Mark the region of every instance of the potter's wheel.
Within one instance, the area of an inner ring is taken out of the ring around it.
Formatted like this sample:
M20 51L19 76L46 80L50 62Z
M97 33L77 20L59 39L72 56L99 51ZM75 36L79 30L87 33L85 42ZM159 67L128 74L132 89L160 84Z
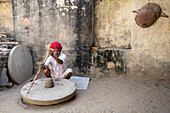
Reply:
M28 83L22 87L21 92L20 92L22 97L24 101L30 104L41 105L50 105L60 103L68 100L74 96L76 92L76 87L75 83L69 80L65 79L54 79L54 87L50 88L46 88L45 86L45 82L46 78L42 78L35 81L29 93L27 95L27 92L32 82Z

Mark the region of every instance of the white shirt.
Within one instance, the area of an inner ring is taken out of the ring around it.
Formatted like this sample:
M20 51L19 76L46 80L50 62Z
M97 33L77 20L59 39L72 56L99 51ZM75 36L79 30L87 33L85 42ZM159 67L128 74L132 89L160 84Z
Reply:
M51 76L54 77L58 77L63 76L61 75L65 72L66 68L65 62L66 58L66 55L65 54L61 54L61 52L58 58L63 61L63 64L58 64L52 56L48 57L46 63L45 61L45 65L49 66L50 64L51 66Z

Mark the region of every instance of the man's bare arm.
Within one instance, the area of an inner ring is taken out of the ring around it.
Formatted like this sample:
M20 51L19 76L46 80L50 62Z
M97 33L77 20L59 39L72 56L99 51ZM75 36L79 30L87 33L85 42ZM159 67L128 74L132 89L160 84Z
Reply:
M51 49L50 48L49 53L55 60L58 64L63 64L63 61L57 57L53 55L53 53Z
M63 64L63 61L57 57L53 56L52 56L58 64Z

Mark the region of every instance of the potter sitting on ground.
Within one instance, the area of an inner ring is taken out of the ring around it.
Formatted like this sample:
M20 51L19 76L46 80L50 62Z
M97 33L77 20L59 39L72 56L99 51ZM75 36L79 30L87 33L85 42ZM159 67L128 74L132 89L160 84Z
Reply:
M40 68L44 70L43 71L46 76L46 77L59 78L64 78L69 79L71 77L72 73L72 69L68 68L67 70L66 65L66 55L61 53L62 47L62 45L58 42L54 42L52 43L51 43L49 51L49 55L50 55L45 63L46 64L40 64ZM51 68L48 67L51 65Z

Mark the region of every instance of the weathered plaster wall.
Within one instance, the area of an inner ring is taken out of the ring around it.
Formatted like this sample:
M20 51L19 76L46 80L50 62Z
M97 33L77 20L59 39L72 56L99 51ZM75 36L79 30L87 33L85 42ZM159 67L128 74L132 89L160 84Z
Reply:
M90 69L90 76L94 76L98 78L113 77L117 76L119 74L123 74L127 73L127 70L125 56L126 50L116 50L100 49L98 50L93 50L92 53L92 60L91 58L92 65Z
M13 25L12 10L12 5L11 0L0 0L0 13L1 11L0 16L0 30L10 33L10 34L13 33Z
M92 64L90 72L92 76L93 75L94 75L98 77L104 77L113 76L117 74L127 73L126 60L125 55L126 57L126 53L131 47L131 34L132 18L131 20L132 14L132 1L130 0L94 0L94 37L95 45L99 46L100 50L93 50L92 53Z
M148 0L95 0L95 35L99 42L101 47L105 48L103 54L107 51L112 51L117 50L121 53L123 57L118 57L122 60L117 60L118 64L120 64L120 67L123 67L124 72L131 73L140 72L151 77L168 77L168 74L170 74L170 50L169 52L170 44L170 19L161 17L157 20L155 24L150 27L145 29L140 27L135 23L135 19L136 13L132 13L132 11L140 8L144 5L148 3ZM154 2L161 6L162 10L165 14L170 15L169 8L170 4L169 0L162 0L164 1L156 0L150 0L150 2ZM106 58L108 59L104 61L106 65L102 65L104 66L99 70L105 72L102 68L106 66L111 63L112 67L117 67L114 58L108 61L109 57ZM93 55L94 59L105 56L96 52L97 56ZM114 56L116 54L110 54L110 57Z
M131 13L132 5L132 0L96 0L95 3L95 23L94 21L95 26L94 31L95 31L95 35L99 42L101 47L108 48L130 48L131 46L131 23L132 11Z
M164 77L168 77L168 76L170 73L170 50L169 52L170 44L170 18L168 18L160 17L151 27L147 28L141 28L134 22L136 14L133 14L133 31L132 29L133 34L132 39L133 37L132 44L132 50L128 52L128 57L129 67L132 73L134 69L135 70L139 71L147 75L155 77L155 76ZM169 0L153 0L149 2L152 2L157 3L161 7L163 12L169 16L170 16L170 4ZM140 8L147 3L147 0L134 0L134 9L138 9Z
M84 74L90 72L93 76L97 76L99 71L106 75L110 70L115 72L132 73L137 71L153 77L168 77L170 66L170 54L169 50L170 46L170 19L161 17L149 28L142 28L136 25L135 20L136 13L132 13L132 11L140 8L148 2L148 0L95 0L95 23L94 21L95 29L95 35L103 49L95 50L91 50L91 27L92 29L91 16L92 15L91 6L92 0L54 0L50 1L40 0L35 1L27 0L13 0L14 17L14 25L15 37L18 42L29 47L32 53L34 61L34 68L37 69L39 64L44 58L50 43L54 41L58 41L62 43L63 47L63 52L68 56L69 66L73 68L76 74ZM170 16L169 6L170 6L169 0L150 0L150 2L156 3L161 6L163 12ZM31 23L26 26L25 22L27 19Z
M13 5L14 9L14 16L19 16L14 19L15 27L15 36L17 41L26 46L29 47L32 52L33 57L35 66L34 68L37 69L39 64L44 58L49 46L51 42L56 41L60 42L63 46L63 51L68 57L68 65L73 68L75 73L83 73L88 71L88 67L90 62L90 49L89 51L91 40L91 0L52 0L48 1L44 0L15 0ZM24 24L24 20L28 22L29 24Z

